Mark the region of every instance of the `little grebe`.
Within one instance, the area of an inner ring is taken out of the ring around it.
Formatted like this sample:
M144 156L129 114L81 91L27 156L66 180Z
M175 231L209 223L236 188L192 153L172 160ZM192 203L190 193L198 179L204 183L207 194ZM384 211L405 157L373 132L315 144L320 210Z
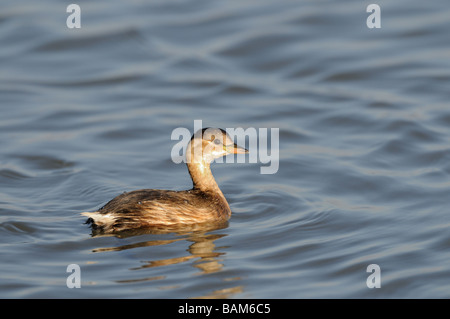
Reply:
M236 145L230 137L224 130L216 128L204 128L193 135L187 146L185 157L188 169L193 182L193 188L185 191L180 191L149 189L137 190L121 194L110 201L96 212L86 212L81 214L88 217L87 223L91 225L93 229L105 233L111 233L126 230L147 227L165 227L197 224L195 223L219 222L228 220L231 214L230 208L222 192L218 186L210 170L210 164L215 158L219 158L228 154L249 153L246 149Z

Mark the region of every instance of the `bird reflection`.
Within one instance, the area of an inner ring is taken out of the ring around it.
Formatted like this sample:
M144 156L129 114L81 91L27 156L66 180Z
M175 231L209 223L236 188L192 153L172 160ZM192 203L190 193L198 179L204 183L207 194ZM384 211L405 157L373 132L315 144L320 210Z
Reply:
M232 298L234 294L242 293L243 291L243 286L234 286L236 287L227 288L216 290L209 294L192 298L193 299L225 299Z
M115 237L122 239L143 235L148 239L148 235L162 235L166 234L172 236L167 239L163 239L159 236L154 239L124 244L113 247L106 247L94 249L93 252L103 252L126 251L132 252L132 249L137 248L168 245L176 242L185 241L190 243L187 249L183 251L183 255L164 259L146 260L142 261L140 266L128 269L132 271L185 263L191 261L190 266L194 267L198 270L197 275L208 274L218 272L222 270L224 266L221 257L226 253L217 251L216 240L226 236L226 234L210 233L214 230L226 229L229 223L225 222L220 224L201 224L174 229L169 229L166 227L162 229L149 228L137 230L129 230L114 234ZM204 296L198 296L192 298L228 298L233 296L234 294L242 292L242 285L229 288L215 290ZM117 283L135 283L147 281L157 281L166 279L165 275L157 276L143 276L139 278L116 280ZM104 236L111 236L110 234L94 233L91 235L95 237ZM242 279L240 277L224 279L224 282L238 280ZM179 288L177 285L168 287L161 287L161 289L174 289ZM226 248L221 245L221 249ZM187 250L188 254L184 254Z
M175 234L175 238L160 240L162 239L155 239L112 247L98 248L93 250L93 252L101 252L122 251L130 249L151 246L160 246L170 244L179 241L183 241L192 242L187 250L191 254L184 256L179 256L165 259L144 261L144 265L129 269L134 270L164 266L182 263L191 260L195 260L193 266L199 269L201 273L210 273L220 271L223 266L220 262L219 257L226 253L214 251L216 247L214 241L227 235L224 234L212 234L207 232L214 230L227 228L228 222L217 224L199 224L186 227L169 228L165 227L163 229L149 228L125 231L113 235L119 238L126 238L134 236L152 234ZM105 236L103 233L93 233L92 237Z
M147 261L144 262L145 264L139 267L133 268L130 270L135 270L177 264L198 258L193 265L195 267L201 270L201 273L209 273L216 272L222 269L223 266L220 262L219 256L226 254L222 252L214 252L215 246L214 241L225 236L222 234L216 234L194 233L183 239L192 243L187 250L190 254L190 255L178 257L174 257L166 259Z

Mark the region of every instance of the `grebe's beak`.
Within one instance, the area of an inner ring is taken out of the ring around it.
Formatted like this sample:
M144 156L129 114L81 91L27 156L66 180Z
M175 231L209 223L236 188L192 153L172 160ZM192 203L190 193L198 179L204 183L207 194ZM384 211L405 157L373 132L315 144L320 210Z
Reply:
M224 150L231 154L246 154L250 152L246 149L241 147L236 144L231 145L231 144L229 145L224 145Z

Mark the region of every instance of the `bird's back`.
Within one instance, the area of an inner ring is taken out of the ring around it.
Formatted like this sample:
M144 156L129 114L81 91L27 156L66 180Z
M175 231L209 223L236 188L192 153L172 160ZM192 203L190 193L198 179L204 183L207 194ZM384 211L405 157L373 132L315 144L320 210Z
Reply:
M210 221L225 221L230 217L231 211L225 198L219 195L194 189L185 191L178 191L147 189L143 189L121 194L110 201L96 212L82 214L89 217L88 222L92 224L93 228L101 230L105 232L114 232L132 228L151 227L189 224L202 223Z

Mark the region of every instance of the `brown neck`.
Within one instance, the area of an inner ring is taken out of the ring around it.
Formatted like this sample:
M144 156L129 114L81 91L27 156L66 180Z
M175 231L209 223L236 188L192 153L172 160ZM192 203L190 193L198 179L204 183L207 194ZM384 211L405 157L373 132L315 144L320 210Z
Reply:
M187 163L188 169L193 182L194 189L198 189L202 191L209 191L223 195L214 178L211 171L210 167L210 163L207 163L203 161L201 162Z

